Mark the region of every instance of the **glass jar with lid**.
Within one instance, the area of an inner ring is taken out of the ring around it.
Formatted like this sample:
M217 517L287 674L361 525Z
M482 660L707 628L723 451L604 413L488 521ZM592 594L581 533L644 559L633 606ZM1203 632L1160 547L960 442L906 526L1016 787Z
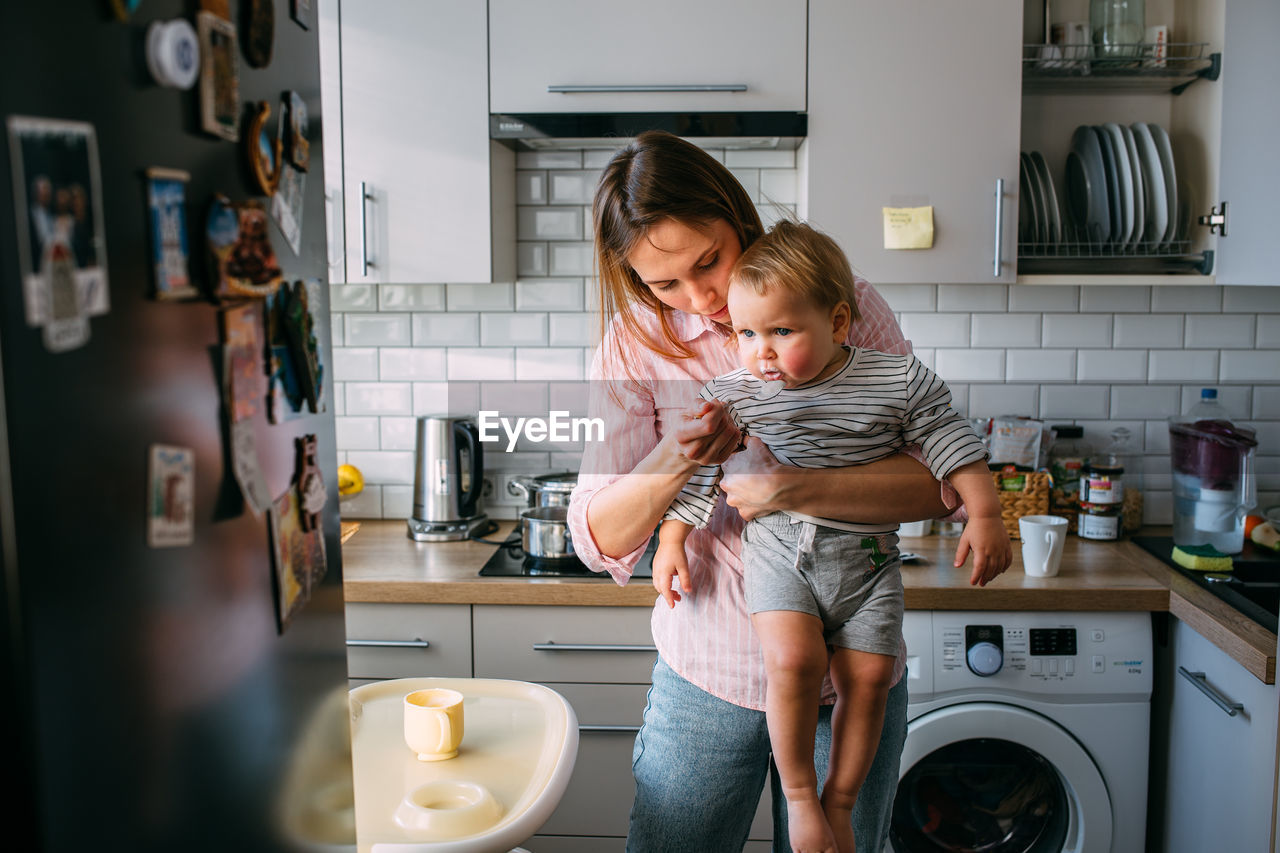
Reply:
M1142 526L1144 501L1142 489L1143 485L1142 460L1136 451L1131 440L1131 432L1127 428L1117 427L1110 432L1111 443L1098 454L1098 458L1105 464L1122 469L1124 473L1124 489L1121 504L1122 512L1123 532L1128 533L1134 532Z
M1095 56L1100 60L1126 64L1141 57L1146 29L1144 0L1090 0L1090 27L1095 47Z

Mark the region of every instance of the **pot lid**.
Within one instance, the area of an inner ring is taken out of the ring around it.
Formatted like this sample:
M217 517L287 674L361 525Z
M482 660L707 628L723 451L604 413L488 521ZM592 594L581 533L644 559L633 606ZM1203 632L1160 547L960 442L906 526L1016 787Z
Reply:
M559 472L546 474L536 477L523 477L517 478L529 487L551 493L570 493L576 485L578 476L577 472Z

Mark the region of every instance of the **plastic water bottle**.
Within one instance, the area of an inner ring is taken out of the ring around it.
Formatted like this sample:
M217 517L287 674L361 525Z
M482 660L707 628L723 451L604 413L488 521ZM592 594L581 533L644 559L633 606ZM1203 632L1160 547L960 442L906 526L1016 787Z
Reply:
M1231 421L1231 417L1224 406L1218 400L1218 391L1213 388L1202 388L1199 402L1193 405L1183 417L1187 421L1214 420Z

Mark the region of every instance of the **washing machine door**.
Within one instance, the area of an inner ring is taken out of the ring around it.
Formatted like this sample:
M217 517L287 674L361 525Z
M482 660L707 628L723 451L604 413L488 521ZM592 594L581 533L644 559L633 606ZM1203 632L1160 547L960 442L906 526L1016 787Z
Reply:
M1112 841L1112 806L1102 776L1087 752L1071 734L1049 718L1025 708L992 702L973 702L930 711L909 723L892 819L891 848L900 853L1109 853Z

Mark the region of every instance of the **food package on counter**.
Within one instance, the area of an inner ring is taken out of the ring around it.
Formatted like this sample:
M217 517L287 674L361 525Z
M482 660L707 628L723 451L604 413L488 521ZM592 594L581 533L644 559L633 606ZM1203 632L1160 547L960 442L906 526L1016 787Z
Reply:
M1045 423L1041 420L1018 416L1001 416L992 419L989 441L990 461L991 466L1006 465L1022 466L1034 470L1040 467L1040 452Z

